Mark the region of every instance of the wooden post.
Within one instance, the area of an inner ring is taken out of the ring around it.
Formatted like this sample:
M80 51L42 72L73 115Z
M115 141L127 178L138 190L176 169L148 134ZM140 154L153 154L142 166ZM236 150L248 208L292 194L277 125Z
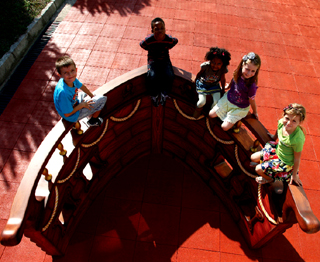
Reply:
M76 128L77 132L78 135L82 135L83 133L83 131L81 129L81 125L79 121L76 122L74 127Z
M236 122L236 123L233 128L233 132L235 133L239 133L240 132L240 128L242 123L243 122L240 121Z
M57 147L58 148L60 152L59 153L60 155L65 156L67 152L66 149L65 151L62 143L59 143Z
M164 107L160 105L161 106L157 107L152 106L152 131L151 129L152 135L152 153L162 153L162 149L163 131L164 111Z
M261 143L257 140L255 140L252 147L251 146L250 151L254 153L255 152L256 152L258 147L260 144Z

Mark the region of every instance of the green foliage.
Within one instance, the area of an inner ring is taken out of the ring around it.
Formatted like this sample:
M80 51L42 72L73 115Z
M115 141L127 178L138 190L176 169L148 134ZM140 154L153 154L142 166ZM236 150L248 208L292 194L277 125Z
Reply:
M0 35L0 58L9 50L11 45L22 35L26 32L28 26L38 14L40 14L42 10L52 0L0 0L0 28L1 26Z

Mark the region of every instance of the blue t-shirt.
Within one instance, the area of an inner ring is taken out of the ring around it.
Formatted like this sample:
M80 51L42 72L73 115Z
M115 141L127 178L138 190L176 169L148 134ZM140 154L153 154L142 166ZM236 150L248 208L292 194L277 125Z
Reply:
M55 88L54 95L54 101L55 107L60 116L70 122L76 122L79 116L80 112L81 111L78 111L67 118L65 115L73 111L73 108L75 104L79 102L78 99L78 89L82 88L82 84L77 78L73 83L73 87L69 87L64 81L62 77L58 82Z

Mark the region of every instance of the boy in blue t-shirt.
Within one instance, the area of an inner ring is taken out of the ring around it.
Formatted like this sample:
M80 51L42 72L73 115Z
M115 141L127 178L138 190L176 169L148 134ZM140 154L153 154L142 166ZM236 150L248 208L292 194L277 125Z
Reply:
M146 87L148 92L151 97L153 105L158 106L159 102L164 106L168 94L171 90L174 77L174 74L172 66L169 55L169 49L173 48L178 42L178 39L170 36L166 34L165 25L164 21L158 17L153 19L151 23L151 32L153 33L140 42L140 46L144 49L148 51L148 69L146 83Z
M75 64L73 60L68 56L61 56L56 62L56 68L59 76L61 77L57 84L55 88L54 95L54 102L56 109L61 117L70 122L76 122L81 119L88 116L92 115L90 119L87 123L91 126L99 126L103 123L103 119L99 117L99 115L105 104L108 97L102 96L94 96L87 87L80 82L77 78L77 69ZM80 88L83 92L77 93Z

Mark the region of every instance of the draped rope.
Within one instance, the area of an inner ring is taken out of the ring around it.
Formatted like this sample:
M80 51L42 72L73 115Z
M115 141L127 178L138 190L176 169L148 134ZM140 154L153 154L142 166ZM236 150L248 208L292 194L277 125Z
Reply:
M276 225L278 224L268 213L265 208L262 202L261 193L261 184L258 184L258 201L262 211L267 219L272 223Z
M173 100L175 107L182 116L190 120L194 120L193 121L202 119L203 117L204 119L204 115L202 115L198 118L196 118L192 116L192 117L185 114L180 108L177 103L176 99L173 99Z
M246 170L245 170L240 161L238 153L238 145L235 145L235 155L238 165L243 172L248 176L254 178L258 176L256 175L254 175L250 173Z
M215 135L211 129L209 121L209 118L207 118L206 121L207 127L212 137L218 141L218 142L229 145L234 144L234 141L230 140L231 141L226 141L219 138Z
M57 181L57 183L61 184L65 182L70 179L75 172L78 166L80 159L80 146L78 149L78 155L76 163L74 168L68 177L62 180Z
M137 103L135 107L131 113L126 117L122 118L118 118L111 116L110 119L116 122L120 122L125 121L132 117L134 114L138 109L140 105L141 101L141 100L140 98L137 102Z
M104 129L102 133L98 139L92 143L90 144L82 144L81 146L85 148L88 148L98 143L99 141L100 143L100 141L105 134L107 130L108 126L109 119L108 118Z
M42 228L43 233L45 231L46 231L52 222L57 210L58 203L59 199L58 189L56 185L55 190L55 204L54 209L50 218L50 219L45 227Z

